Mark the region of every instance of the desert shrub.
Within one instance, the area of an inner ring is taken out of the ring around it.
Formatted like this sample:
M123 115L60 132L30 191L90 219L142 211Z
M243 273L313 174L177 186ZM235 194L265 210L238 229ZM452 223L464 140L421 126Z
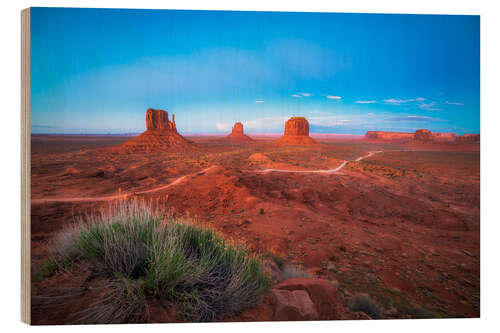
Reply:
M292 265L286 264L283 269L282 271L282 275L284 280L292 278L306 278L311 276L308 273L303 270L303 268L297 265Z
M132 201L115 204L99 214L83 217L78 224L63 232L55 239L60 243L54 243L52 259L61 267L66 268L75 260L83 260L91 263L92 270L105 281L102 285L103 295L84 312L80 322L91 323L110 323L147 321L146 297L152 297L176 304L180 310L181 319L191 321L212 321L236 314L245 308L256 304L270 286L270 280L263 268L261 259L248 253L243 247L223 239L212 230L193 225L169 216L164 219L158 210L143 202Z
M261 256L266 259L270 259L274 261L274 262L282 272L284 268L286 264L286 263L285 259L278 255L270 251L267 251Z
M349 305L352 311L361 311L369 316L374 319L378 319L382 318L382 307L374 300L367 294L361 293L357 293L352 299Z

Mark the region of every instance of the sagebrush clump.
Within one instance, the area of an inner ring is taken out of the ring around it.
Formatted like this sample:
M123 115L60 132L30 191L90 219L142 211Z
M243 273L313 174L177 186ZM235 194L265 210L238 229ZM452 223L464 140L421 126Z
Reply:
M163 218L158 210L143 202L132 201L115 204L104 212L82 218L80 222L60 234L54 241L51 260L61 269L70 269L73 262L80 261L89 262L95 275L107 282L105 295L83 312L80 322L91 323L109 323L146 322L148 318L147 298L155 298L164 303L175 304L183 321L212 321L236 314L247 307L257 304L263 294L268 291L270 280L263 267L261 259L248 253L243 247L225 240L210 230L170 217Z
M353 311L361 311L365 313L369 316L374 319L381 319L383 315L383 308L372 298L367 294L361 293L357 293L352 299L349 305Z

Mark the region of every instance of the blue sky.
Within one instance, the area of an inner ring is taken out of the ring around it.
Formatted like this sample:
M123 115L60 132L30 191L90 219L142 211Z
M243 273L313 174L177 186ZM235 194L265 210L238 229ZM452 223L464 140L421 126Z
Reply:
M145 110L150 107L165 109L176 114L177 129L184 134L227 133L235 121L242 121L248 133L282 132L286 118L304 115L310 122L311 132L363 134L368 130L413 131L420 128L459 133L480 133L480 63L479 16L241 12L217 11L119 10L44 8L33 8L31 16L31 117L33 133L121 133L140 132L145 129Z

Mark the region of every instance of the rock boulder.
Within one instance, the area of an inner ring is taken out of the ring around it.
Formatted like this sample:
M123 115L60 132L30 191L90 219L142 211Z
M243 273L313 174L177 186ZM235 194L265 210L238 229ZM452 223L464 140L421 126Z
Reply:
M274 304L274 311L273 320L280 321L292 321L315 320L319 319L319 317L314 304L306 291L302 290L295 290L291 291L287 290L279 290L274 289L271 293Z
M336 289L330 281L324 279L314 278L291 278L293 279L288 279L276 285L274 289L283 290L302 290L306 291L314 304L319 315L320 319L340 319L345 309L343 309L343 303L338 294Z

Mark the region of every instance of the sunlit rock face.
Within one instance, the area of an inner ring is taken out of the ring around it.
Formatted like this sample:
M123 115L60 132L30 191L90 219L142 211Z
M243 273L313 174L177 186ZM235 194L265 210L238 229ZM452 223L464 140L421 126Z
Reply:
M232 141L241 142L243 142L248 141L246 142L254 141L253 139L244 134L243 125L241 122L236 122L232 128L232 133L228 135L228 139Z
M309 124L306 118L302 117L293 117L286 121L285 126L284 136L277 140L277 144L294 145L298 145L317 144L317 142L309 136Z

